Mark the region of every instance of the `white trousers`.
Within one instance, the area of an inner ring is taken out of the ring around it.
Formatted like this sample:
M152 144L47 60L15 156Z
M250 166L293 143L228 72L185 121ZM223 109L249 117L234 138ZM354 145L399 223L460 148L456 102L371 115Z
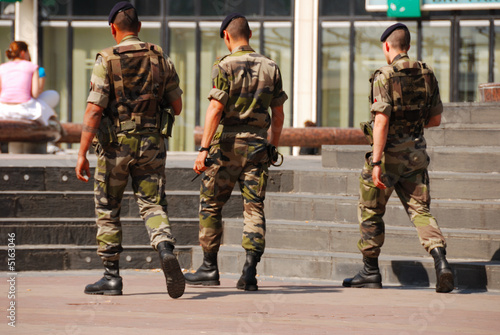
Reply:
M3 119L17 120L21 119L38 121L44 125L48 125L48 121L51 117L56 116L54 109L59 102L59 93L53 90L49 90L41 93L37 99L33 99L33 98L26 102L18 104L10 104L0 103L0 120Z

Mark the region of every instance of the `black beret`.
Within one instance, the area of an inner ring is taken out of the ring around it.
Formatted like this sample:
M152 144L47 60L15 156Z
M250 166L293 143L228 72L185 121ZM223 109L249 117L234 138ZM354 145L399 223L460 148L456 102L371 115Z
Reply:
M130 9L135 9L135 7L129 2L125 1L121 1L116 4L115 5L111 10L108 17L108 24L114 23L113 22L118 12Z
M408 31L408 29L406 25L402 23L397 23L393 25L392 25L385 30L380 39L381 42L385 42L385 41L389 36L392 32L398 29L404 29Z
M222 23L220 29L220 37L222 38L224 37L223 32L227 27L231 21L237 18L244 18L246 17L239 13L234 12L236 13L232 13L227 16Z

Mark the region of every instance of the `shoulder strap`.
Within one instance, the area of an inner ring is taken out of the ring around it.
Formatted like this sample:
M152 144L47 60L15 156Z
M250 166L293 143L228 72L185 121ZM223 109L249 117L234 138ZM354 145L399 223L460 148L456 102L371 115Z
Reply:
M377 75L377 74L381 73L379 69L372 74L369 80L370 82L370 88L369 103L370 105L373 104L373 88L374 80Z
M158 45L148 43L148 48L150 52L151 70L152 71L153 85L158 85L158 98L160 99L162 98L165 85L164 80L161 75L165 70L164 66L164 62L165 62L162 49ZM154 87L152 87L152 92L155 92Z

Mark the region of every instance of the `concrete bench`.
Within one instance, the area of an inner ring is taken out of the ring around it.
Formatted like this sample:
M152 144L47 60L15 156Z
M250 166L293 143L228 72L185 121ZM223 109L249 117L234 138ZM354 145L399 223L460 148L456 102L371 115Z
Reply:
M0 142L4 143L8 143L9 153L27 153L42 154L47 153L46 149L47 143L56 140L60 135L58 130L52 126L42 126L38 122L27 120L0 120ZM65 123L61 125L65 131L65 135L58 140L59 143L78 143L80 139L82 124Z

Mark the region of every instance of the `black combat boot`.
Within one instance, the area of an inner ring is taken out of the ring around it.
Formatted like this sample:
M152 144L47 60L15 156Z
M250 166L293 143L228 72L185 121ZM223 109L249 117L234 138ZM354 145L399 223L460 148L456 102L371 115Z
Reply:
M260 260L260 257L256 256L257 255L250 253L246 253L246 259L245 263L243 267L242 274L236 285L237 289L248 291L257 291L258 287L256 277L257 272L256 269L257 264Z
M178 298L182 296L185 290L185 280L177 259L173 252L174 246L170 243L165 241L159 243L156 248L159 254L162 269L164 273L166 280L167 291L170 297L174 299Z
M201 266L197 270L195 273L186 273L185 278L187 283L193 285L216 286L220 285L218 268L217 261L217 252L204 252L203 262Z
M436 274L436 292L442 293L446 293L451 292L454 288L454 280L452 271L445 257L446 253L445 249L442 247L436 247L430 251L430 253L434 259Z
M352 278L346 278L343 282L343 287L368 288L375 288L379 289L382 288L382 281L381 276L378 265L378 258L363 257L364 267L357 275Z
M84 293L89 294L112 295L122 295L122 290L123 286L122 282L122 278L119 274L119 261L109 261L103 260L103 264L105 269L104 276L100 280L93 284L90 284L85 287Z

